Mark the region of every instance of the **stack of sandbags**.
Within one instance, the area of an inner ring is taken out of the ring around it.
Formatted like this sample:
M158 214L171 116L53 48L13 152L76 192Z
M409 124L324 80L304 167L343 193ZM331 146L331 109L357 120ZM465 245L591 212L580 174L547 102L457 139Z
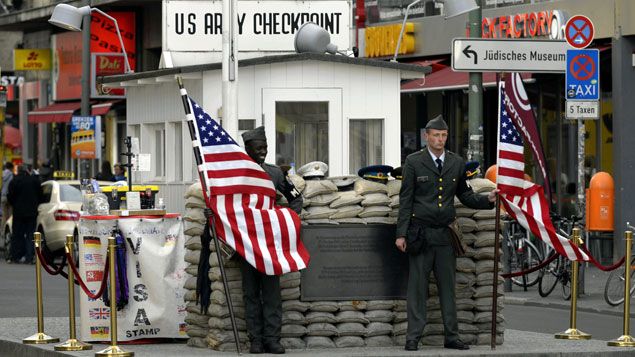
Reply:
M495 209L487 210L476 210L465 207L459 201L455 200L456 211L468 250L465 257L457 260L457 294L458 296L459 271L467 269L469 265L473 265L474 282L473 287L474 291L472 297L474 318L470 335L475 334L476 340L472 343L481 344L490 344L493 296L495 229ZM497 344L502 344L504 329L503 325L504 319L502 313L503 278L498 277L497 322ZM476 193L486 194L495 188L495 184L486 179L476 178L468 181L468 183ZM502 251L499 250L499 256L502 260ZM502 242L502 236L499 236L499 241ZM499 268L502 266L499 260Z
M190 264L186 267L186 271L190 276L185 283L186 292L184 298L186 305L187 314L185 318L186 325L186 331L189 337L188 345L198 347L207 347L205 340L209 332L208 317L200 311L200 307L196 303L196 285L198 266L201 248L201 241L200 236L203 232L205 223L205 219L203 211L206 206L202 193L200 182L196 182L188 187L185 196L186 201L185 206L185 214L183 218L184 225L185 245L186 251L184 260Z
M389 196L390 202L389 207L391 208L391 212L389 213L389 217L397 218L399 214L399 203L400 205L399 197L399 193L401 189L402 180L390 180L387 184L387 195Z
M364 210L357 215L363 219L366 224L371 223L396 224L396 217L387 217L392 211L390 206L391 201L388 195L388 188L387 184L372 181L364 179L358 179L354 185L354 191L365 198L360 203Z

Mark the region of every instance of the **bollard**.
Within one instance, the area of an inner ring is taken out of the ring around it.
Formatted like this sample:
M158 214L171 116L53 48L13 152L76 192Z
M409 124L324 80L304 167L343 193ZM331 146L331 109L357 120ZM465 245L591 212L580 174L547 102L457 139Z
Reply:
M555 334L555 339L584 340L591 339L591 335L581 331L576 328L578 287L579 263L578 261L572 261L571 264L572 273L571 290L571 301L570 324L570 328L563 332ZM574 228L572 240L573 244L577 247L581 242L581 232L579 228Z
M36 253L36 262L35 266L36 272L36 286L37 320L38 325L37 329L37 333L22 340L23 344L42 344L59 342L59 338L55 338L47 335L44 332L43 311L42 288L41 263L38 255ZM37 252L41 245L41 232L34 232L34 239L35 251Z
M54 349L58 351L75 351L88 350L92 349L92 345L81 341L76 338L75 310L74 289L74 275L72 267L73 262L70 260L67 261L68 271L68 279L69 307L69 332L70 336L68 340L60 344L55 345ZM65 252L70 255L73 251L73 235L66 235Z
M623 335L614 340L608 341L607 346L624 347L635 347L635 339L630 336L630 320L629 322L630 314L630 281L632 272L632 268L630 264L632 255L631 254L633 231L625 231L625 243L626 247L625 256L625 274L624 307Z
M115 274L116 254L115 250L116 246L115 237L109 237L108 240L109 277L110 287L109 285L110 303L110 328L111 344L107 348L95 353L95 356L101 357L116 356L122 356L129 357L134 356L134 352L127 352L117 346L117 321L116 298L116 278Z

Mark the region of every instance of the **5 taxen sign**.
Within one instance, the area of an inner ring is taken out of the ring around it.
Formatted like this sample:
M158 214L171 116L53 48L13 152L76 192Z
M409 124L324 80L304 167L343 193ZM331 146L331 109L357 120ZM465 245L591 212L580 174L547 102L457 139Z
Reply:
M567 50L566 83L566 100L579 100L584 101L595 100L599 100L600 89L599 80L599 49L584 49L582 50Z

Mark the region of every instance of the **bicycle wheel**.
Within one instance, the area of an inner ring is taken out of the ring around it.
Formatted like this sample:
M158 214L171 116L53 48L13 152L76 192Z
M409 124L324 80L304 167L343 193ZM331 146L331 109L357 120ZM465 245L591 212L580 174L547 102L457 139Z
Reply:
M625 271L624 267L620 267L620 268L613 270L610 274L605 285L604 298L607 303L612 306L616 306L622 304L624 300ZM631 266L631 288L630 292L631 296L635 290L635 284L634 286L635 278L632 270L635 262L635 257Z
M561 258L557 258L554 260L544 268L541 271L541 276L538 283L539 291L539 295L542 297L547 297L554 289L559 279L560 270Z
M572 275L571 266L571 262L567 259L564 264L562 271L561 269L560 281L562 288L562 295L565 300L569 300L571 297Z
M517 250L512 254L511 271L514 272L524 271L537 266L542 262L542 256L536 247L529 241L525 240L523 243L523 248ZM512 282L516 285L523 287L529 287L535 285L540 280L540 271L536 271L525 275L512 278Z

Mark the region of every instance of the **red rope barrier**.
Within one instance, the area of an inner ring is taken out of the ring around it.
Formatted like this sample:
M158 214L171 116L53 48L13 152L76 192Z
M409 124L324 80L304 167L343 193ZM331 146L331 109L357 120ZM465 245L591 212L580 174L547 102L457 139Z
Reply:
M36 253L41 263L41 265L44 269L45 271L51 275L57 275L61 273L65 264L66 258L64 255L62 262L59 266L55 266L53 265L54 270L49 266L47 261L44 257L41 251L41 247L36 247Z
M83 281L76 267L75 262L72 256L69 252L65 252L65 257L66 257L73 272L75 276L77 281L84 292L90 299L96 299L100 298L103 294L107 285L109 269L109 259L106 260L104 267L103 277L98 291L94 294L92 294Z
M554 252L551 256L544 261L542 262L538 265L529 269L518 272L516 272L505 274L501 274L501 277L505 278L505 279L513 277L516 277L531 273L541 269L550 263L557 258L558 254L557 252Z
M585 246L580 246L580 248L584 253L588 255L590 259L589 261L599 269L603 271L611 271L616 269L621 266L624 262L625 260L625 256L624 256L614 264L613 265L605 266L601 265L591 254L587 249Z

